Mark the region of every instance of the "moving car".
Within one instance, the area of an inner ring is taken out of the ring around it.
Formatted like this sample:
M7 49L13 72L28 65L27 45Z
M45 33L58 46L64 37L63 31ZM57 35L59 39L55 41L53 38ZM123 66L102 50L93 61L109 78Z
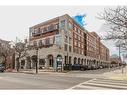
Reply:
M0 65L0 72L4 72L5 69L3 65L1 63Z

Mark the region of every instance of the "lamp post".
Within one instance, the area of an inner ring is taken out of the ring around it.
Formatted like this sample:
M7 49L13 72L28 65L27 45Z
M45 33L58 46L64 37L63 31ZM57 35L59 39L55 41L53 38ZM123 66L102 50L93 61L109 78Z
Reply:
M118 41L116 45L119 49L119 60L118 61L122 60L121 59L121 45L125 45L120 41ZM121 68L122 66L122 75L124 73L124 69L122 64ZM120 62L119 61L118 66L120 66Z
M38 74L38 47L36 47L36 74Z

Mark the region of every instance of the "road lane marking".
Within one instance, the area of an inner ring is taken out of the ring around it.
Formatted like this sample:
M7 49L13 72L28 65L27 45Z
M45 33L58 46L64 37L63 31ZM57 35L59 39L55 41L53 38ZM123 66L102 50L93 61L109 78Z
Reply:
M89 80L85 82L83 82L68 89L81 89L81 90L85 89L83 90L88 89L127 89L127 81L120 81L116 80L118 81L109 79L105 79L101 78L103 79L94 78L94 79Z
M78 84L69 88L68 90L74 89L74 88L79 86L85 83L95 80L95 79L96 78L92 79L89 80Z

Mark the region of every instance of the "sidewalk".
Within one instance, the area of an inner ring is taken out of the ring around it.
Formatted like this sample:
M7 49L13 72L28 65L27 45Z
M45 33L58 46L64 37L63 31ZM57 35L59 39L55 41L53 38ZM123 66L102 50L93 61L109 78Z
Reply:
M57 72L53 71L54 70L46 69L41 69L43 70L38 70L38 74L66 74L68 72L59 72L61 71ZM32 74L36 74L36 70L34 69L25 69L21 70L21 68L19 72L18 72L15 70L9 71L5 71L9 73L9 72L14 73L19 73Z
M120 80L127 80L127 67L125 67L124 69L123 67L123 71L121 67L119 70L115 70L110 72L104 73L103 76L109 78L109 79Z

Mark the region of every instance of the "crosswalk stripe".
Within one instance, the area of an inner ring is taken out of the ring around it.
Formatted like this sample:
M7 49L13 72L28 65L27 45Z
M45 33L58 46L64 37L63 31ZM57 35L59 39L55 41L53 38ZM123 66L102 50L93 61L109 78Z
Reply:
M83 85L79 85L81 86L78 86L72 89L90 89L88 90L99 89L101 90L106 89L110 89L108 88L96 87L95 86L93 87L86 85L87 86Z
M87 85L88 86L92 86L105 88L118 89L127 89L127 87L120 86L114 85L116 86L112 85L105 84L93 83L84 83L86 84L82 84L86 86Z
M127 85L127 81L125 80L117 80L107 79L101 78L103 79L100 78L94 79L97 81L106 81L111 82L109 81L113 82L117 82L118 84L118 82L122 83L126 83Z
M94 81L90 83L94 83L103 84L114 85L123 86L127 87L127 84L121 83L115 83L117 82L113 83L115 82L108 83L110 82L100 81Z
M71 89L127 89L127 81L115 80L109 79L105 79L101 78L103 79L99 78L95 78L97 79L93 79L79 84L70 88Z

